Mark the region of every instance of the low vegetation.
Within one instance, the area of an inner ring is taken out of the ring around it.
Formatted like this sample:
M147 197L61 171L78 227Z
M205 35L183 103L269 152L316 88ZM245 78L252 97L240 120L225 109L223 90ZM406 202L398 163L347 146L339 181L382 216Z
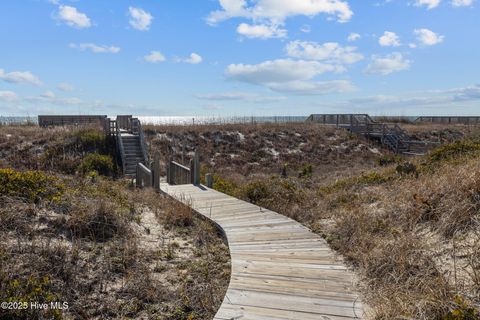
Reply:
M327 240L333 249L342 254L359 276L359 286L365 303L369 305L369 317L373 319L480 319L480 286L479 277L480 237L479 176L480 171L477 132L470 127L406 126L410 133L421 139L445 143L425 156L414 158L394 155L370 142L334 129L303 125L251 126L168 128L155 128L151 130L152 147L164 151L167 145L178 143L170 152L180 155L184 142L188 157L195 147L204 152L202 160L210 165L203 171L214 173L214 188L221 191L289 216L308 226ZM291 152L298 149L298 155Z
M135 189L126 181L115 180L116 170L112 155L103 135L95 129L42 129L26 126L19 127L1 126L0 131L0 244L0 301L11 302L61 303L62 308L33 309L0 309L0 319L164 319L187 320L212 318L222 301L230 276L228 249L217 230L209 223L196 217L190 209L152 191Z
M95 153L90 153L85 156L81 161L78 167L78 172L85 175L85 174L93 172L97 172L97 173L105 176L109 176L113 175L115 171L114 168L114 163L112 157L107 155L102 155Z
M29 202L38 202L42 200L54 201L59 199L60 195L62 194L63 186L55 177L47 175L45 173L38 171L32 171L20 172L10 169L0 169L0 195L4 196L22 198Z

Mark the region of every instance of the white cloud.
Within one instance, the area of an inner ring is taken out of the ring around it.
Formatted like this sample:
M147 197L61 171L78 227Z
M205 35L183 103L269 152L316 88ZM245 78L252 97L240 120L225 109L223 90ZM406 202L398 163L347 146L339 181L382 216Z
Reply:
M457 101L465 101L476 100L480 100L480 84L475 84L477 85L474 85L462 88L458 88L447 90L447 93L453 93L454 95L454 100Z
M36 86L40 86L43 84L42 83L39 78L28 71L16 71L8 73L7 73L2 69L0 69L0 79L2 79L7 82L11 83L24 84L30 84Z
M140 8L130 7L129 8L130 19L129 21L130 25L135 29L142 31L146 31L149 30L151 24L153 19L153 16L149 13Z
M354 91L356 88L350 81L346 80L334 80L332 81L295 81L283 83L272 83L270 87L273 90L281 92L302 95L323 95L335 93L341 93Z
M45 93L41 94L41 97L49 99L53 99L57 96L51 91L46 91Z
M259 0L252 2L250 6L247 0L218 0L222 9L210 13L207 19L208 24L215 24L228 19L236 17L241 17L254 20L267 20L279 24L283 23L286 18L293 16L303 15L312 17L322 13L335 16L339 22L346 22L350 20L353 15L348 2L339 0Z
M306 33L310 33L311 31L311 27L309 25L305 25L301 27L300 30L301 32Z
M362 54L356 52L356 47L349 46L343 47L337 43L331 42L320 44L315 42L293 41L288 43L286 47L287 54L291 57L312 60L325 61L336 64L352 64L358 62L364 58Z
M9 102L13 102L17 100L18 98L17 94L15 92L9 91L0 91L0 101Z
M74 7L69 6L61 5L58 11L58 18L69 26L81 29L91 27L92 25L90 18L85 14L80 12Z
M440 0L416 0L414 4L416 6L426 6L428 10L435 8L440 4Z
M230 64L225 71L225 75L229 79L248 83L263 86L275 91L299 94L323 94L348 91L354 88L350 82L344 80L321 82L311 81L316 77L327 72L339 72L344 71L344 68L330 64L326 64L315 61L311 61L284 59L277 59L279 60L267 61L255 65L237 64Z
M453 7L460 7L471 6L473 4L473 0L451 0L453 1L451 3Z
M401 46L400 39L396 33L388 31L385 31L383 35L379 38L379 44L382 46Z
M240 92L223 92L225 93L209 94L201 94L195 95L195 97L202 100L217 101L241 101L251 103L272 103L287 100L287 98L282 96L265 96L257 94L252 93Z
M76 106L84 104L84 102L80 99L75 97L65 98L61 98L56 96L53 92L49 91L46 92L38 96L32 97L26 97L22 99L25 101L31 103L37 103L39 102L46 103L59 106Z
M392 73L409 69L410 65L411 65L411 61L405 58L402 54L397 52L386 56L373 56L372 61L365 70L365 73L370 74L374 74L387 75Z
M389 108L396 107L402 107L406 106L410 107L429 106L429 105L437 107L440 105L450 105L455 103L456 107L460 102L476 101L480 100L480 86L479 84L466 87L443 90L436 90L423 92L421 95L413 96L411 94L404 96L394 96L380 95L358 98L349 100L349 102L355 105L363 105L388 106Z
M420 43L424 45L429 46L435 45L440 43L444 41L444 37L443 35L439 35L432 31L428 29L422 28L424 29L416 29L415 28L414 33L417 37L417 39Z
M309 80L318 75L328 72L333 72L339 69L337 67L329 64L323 64L316 61L305 61L301 60L297 61L288 59L277 59L279 60L266 61L256 65L238 64L232 64L228 66L225 73L228 78L249 83L260 84L278 82L286 82L298 80Z
M248 38L258 38L262 39L277 38L284 38L287 34L287 30L283 29L276 25L268 25L264 24L252 25L245 23L241 23L237 28L237 33Z
M77 49L81 51L84 51L89 50L94 53L110 53L115 54L119 53L121 49L118 47L113 46L97 45L93 43L86 43L76 44L72 43L68 45L70 48Z
M182 61L191 64L198 64L202 62L203 60L203 59L199 54L195 53L191 53L190 57L186 59L185 59Z
M57 86L58 89L62 91L67 92L74 91L75 89L72 84L66 83L59 83Z
M359 40L361 38L360 34L356 33L350 33L348 37L347 36L347 41L352 42Z
M151 51L149 55L144 56L144 61L151 63L155 63L167 61L164 55L161 52L157 51Z

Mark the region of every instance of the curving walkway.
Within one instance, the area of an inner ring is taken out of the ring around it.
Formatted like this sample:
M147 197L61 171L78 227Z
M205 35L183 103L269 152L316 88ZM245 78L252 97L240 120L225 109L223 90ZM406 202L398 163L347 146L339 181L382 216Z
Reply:
M361 319L363 314L362 305L354 288L354 277L330 249L325 240L297 222L279 214L202 186L185 185L173 186L162 184L161 188L163 192L192 207L197 212L217 223L224 232L228 242L231 256L232 270L230 283L224 300L214 319L219 320L294 320Z

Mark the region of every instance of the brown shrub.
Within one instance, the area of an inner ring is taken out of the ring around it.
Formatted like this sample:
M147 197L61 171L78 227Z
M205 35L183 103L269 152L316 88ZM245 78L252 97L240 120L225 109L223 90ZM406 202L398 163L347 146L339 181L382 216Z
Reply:
M101 200L88 204L78 204L70 214L67 224L68 227L74 237L86 238L93 241L106 241L115 237L126 237L129 233L128 223L124 214L119 209L117 205Z

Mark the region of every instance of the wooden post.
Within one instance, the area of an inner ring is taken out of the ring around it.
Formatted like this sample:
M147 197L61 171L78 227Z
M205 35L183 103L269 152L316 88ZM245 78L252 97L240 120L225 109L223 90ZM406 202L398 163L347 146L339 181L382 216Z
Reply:
M151 171L147 170L147 171L142 170L142 174L144 182L144 187L152 187L152 175Z
M208 188L212 188L213 186L213 177L211 173L207 173L205 176L206 184Z
M143 186L142 183L142 177L140 167L137 163L136 170L136 186L137 188L141 188Z
M182 165L185 165L185 141L183 141L182 146L181 162Z
M168 163L168 184L173 185L174 183L174 176L173 163L173 159L170 155Z
M159 192L160 190L160 154L157 150L154 155L154 162L152 167L153 169L153 183L155 190Z
M194 184L194 159L191 159L190 162L190 183L193 184Z
M195 151L194 160L194 169L193 173L194 179L193 184L196 185L200 185L200 167L199 156L197 152L198 151Z

